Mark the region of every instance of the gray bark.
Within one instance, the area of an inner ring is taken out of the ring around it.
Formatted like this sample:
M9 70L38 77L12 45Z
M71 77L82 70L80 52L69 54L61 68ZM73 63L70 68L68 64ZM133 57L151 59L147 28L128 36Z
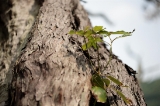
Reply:
M35 1L11 0L1 0L0 3L0 102L3 106L4 102L8 99L8 83L10 83L12 78L12 74L11 70L13 70L13 66L19 54L21 49L25 43L26 40L24 40L28 37L28 33L34 22L36 16L37 16L40 5L41 7L40 1L35 0Z
M97 63L95 59L97 56L96 52L92 48L88 54L82 51L80 47L84 42L83 38L75 35L71 36L67 33L72 29L76 30L81 29L86 26L91 26L87 13L81 5L78 0L45 0L41 6L42 1L26 1L12 0L9 5L7 1L5 3L8 7L1 11L1 16L2 26L6 26L5 29L1 30L0 37L5 39L1 41L1 47L4 49L1 52L0 62L2 80L0 86L0 102L2 106L7 99L8 99L8 105L19 106L86 106L91 105L90 101L91 95L90 91L91 87L91 81L90 83L92 68L88 60L89 56L97 67ZM109 66L109 67L102 72L104 76L107 75L111 75L123 82L124 84L130 86L126 88L119 88L128 98L132 100L132 105L137 106L144 106L146 105L143 98L143 94L140 88L137 80L134 75L130 74L133 70L126 65L121 62L116 56L112 56L114 57ZM121 99L117 99L116 93L110 89L108 89L108 103L112 106L123 106L127 105ZM104 67L109 59L109 52L106 48L105 43L99 44L100 48L100 64ZM9 86L11 81L12 86L9 92L10 97L8 98L8 84ZM27 28L27 22L29 22L29 26ZM4 44L8 45L10 46L5 47ZM3 95L6 95L4 100ZM8 35L6 38L3 36ZM1 88L5 86L5 89ZM33 22L35 24L32 26ZM106 104L101 104L104 106ZM24 11L19 10L23 9Z

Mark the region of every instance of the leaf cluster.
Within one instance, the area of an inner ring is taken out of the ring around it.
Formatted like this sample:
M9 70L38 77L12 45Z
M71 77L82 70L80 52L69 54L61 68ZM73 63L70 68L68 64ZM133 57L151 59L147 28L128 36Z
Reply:
M117 79L111 76L107 76L104 78L100 76L100 75L96 73L97 74L94 74L91 80L92 82L92 87L91 91L93 95L97 101L98 102L105 103L107 100L107 94L106 89L109 88L110 88L116 91L119 96L127 103L129 103L127 104L131 103L131 100L124 96L124 95L121 91L114 89L111 85L110 87L111 81L117 85L118 86L123 87L127 87L129 86L124 86L124 84Z
M92 84L92 88L91 91L97 102L105 103L107 99L107 94L106 89L109 88L109 87L116 91L117 93L125 102L126 103L130 104L132 101L126 97L124 95L121 91L114 89L111 85L110 87L111 82L111 81L117 85L118 86L122 87L126 87L128 86L124 86L124 84L117 79L111 76L106 76L105 78L101 76L101 72L100 67L101 67L99 63L99 50L98 43L103 41L101 37L108 37L110 41L110 43L106 43L110 45L110 58L105 67L104 68L104 69L107 68L108 65L112 59L112 44L116 39L124 37L131 36L131 35L135 30L131 31L133 32L128 32L121 30L122 31L118 31L112 32L114 31L108 31L102 26L96 26L92 28L88 27L83 28L83 30L77 30L79 31L72 30L68 33L71 35L78 35L84 37L85 41L85 42L81 47L83 51L87 51L91 48L94 48L96 51L98 55L98 60L97 58L99 72L95 70L93 75L91 79ZM112 34L113 35L117 35L117 34L121 36L115 37L117 38L111 39ZM89 60L90 62L92 61L90 60ZM89 52L88 53L89 55Z

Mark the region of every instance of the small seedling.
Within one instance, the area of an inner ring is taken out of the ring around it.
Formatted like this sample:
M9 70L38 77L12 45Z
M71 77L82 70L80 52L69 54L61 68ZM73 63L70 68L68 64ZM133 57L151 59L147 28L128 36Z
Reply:
M131 36L131 34L136 30L134 30L131 32L122 31L118 31L112 32L114 31L108 31L103 28L103 26L96 26L92 28L88 27L86 27L82 30L74 31L76 30L72 30L68 33L71 35L78 35L84 37L84 40L85 42L81 47L83 51L87 51L89 55L89 50L90 48L94 48L96 50L98 57L97 59L98 65L98 70L94 70L91 80L92 84L92 88L91 91L94 97L97 102L105 103L107 100L107 94L106 89L110 87L111 89L115 90L119 96L123 99L125 103L129 104L133 102L125 96L121 91L115 89L111 86L110 86L111 82L111 81L117 85L121 87L128 87L121 82L117 79L111 76L108 76L102 77L101 71L102 73L105 70L111 61L112 59L112 45L115 40L119 38L128 37L126 36ZM103 37L108 37L110 41L110 43L106 42L110 47L110 54L109 59L105 67L100 66L99 52L99 48L98 43L104 41L100 38ZM113 39L111 39L111 36L117 34L121 36L116 37ZM92 65L93 69L97 69L97 68L94 67L94 65ZM91 60L89 58L90 63L93 64ZM103 68L104 70L100 70Z

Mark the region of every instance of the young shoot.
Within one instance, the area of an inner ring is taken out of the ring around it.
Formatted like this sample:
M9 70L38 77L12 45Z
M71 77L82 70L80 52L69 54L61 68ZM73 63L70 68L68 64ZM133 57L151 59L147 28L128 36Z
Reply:
M98 67L95 68L94 64L93 63L89 57L89 62L90 62L93 69L95 69L92 76L91 80L92 84L92 88L91 90L92 94L97 102L105 103L107 100L107 94L106 89L109 88L110 88L117 92L117 93L122 99L125 103L130 104L133 102L125 96L121 91L114 89L111 85L111 81L118 86L123 87L128 87L125 85L117 79L111 76L102 77L101 71L102 73L107 67L110 63L112 59L112 45L114 41L120 38L124 38L125 37L133 35L131 34L136 30L134 30L130 32L122 31L124 30L118 31L108 31L102 26L96 26L92 28L88 27L86 27L82 30L74 31L76 30L72 30L68 33L71 35L76 35L84 37L84 43L85 44L81 45L81 49L89 54L89 49L92 48L96 50L97 55L97 59ZM106 65L107 66L102 67L100 64L99 52L99 48L98 43L100 42L104 42L102 39L102 37L104 38L108 38L110 42L105 42L106 43L110 46L109 51L110 49L110 54L109 59ZM115 35L121 35L117 37L116 38L115 36L113 40L111 37ZM99 70L96 70L97 69Z

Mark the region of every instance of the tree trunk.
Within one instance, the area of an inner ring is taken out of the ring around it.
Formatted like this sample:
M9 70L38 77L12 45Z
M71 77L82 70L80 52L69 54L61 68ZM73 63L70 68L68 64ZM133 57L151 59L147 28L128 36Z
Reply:
M22 0L0 0L0 105L4 106L6 100L8 99L8 88L10 85L10 84L12 77L12 73L13 67L19 54L20 54L21 49L26 42L27 37L29 36L28 32L30 32L30 30L38 13L39 9L42 4L41 5L41 1L37 0L32 1L30 0L29 1L27 0L26 1Z
M1 71L3 75L2 81L0 85L0 102L2 106L4 105L4 100L5 102L8 98L7 105L14 106L83 106L92 106L93 99L90 91L92 86L90 81L92 74L92 68L88 60L89 57L95 64L97 67L97 63L95 59L97 55L95 51L91 49L89 54L82 51L80 46L84 43L84 39L76 35L72 36L67 33L72 29L79 30L86 26L91 26L88 16L86 12L78 0L45 0L44 2L39 0L31 1L13 0L9 2L5 1L5 5L8 5L0 11L1 15L0 27L5 26L0 36L3 40L1 42L1 46L3 50L1 54L0 68L5 71ZM114 57L110 63L108 68L102 72L104 76L107 75L111 75L130 87L120 88L115 88L121 90L128 98L132 100L132 106L144 106L146 105L144 101L142 92L136 79L134 74L132 74L133 70L128 66L124 64L115 56L112 56ZM107 91L108 92L108 105L112 106L123 106L127 105L121 98L117 99L117 94L109 88ZM109 52L106 48L106 44L101 43L99 48L100 54L100 64L104 67L109 59ZM107 104L98 104L97 102L96 106L103 106L107 105ZM1 91L5 92L5 100L3 97ZM27 27L27 21L31 25ZM24 11L19 11L19 8L23 10ZM3 36L8 35L7 38ZM5 86L5 89L1 88ZM32 26L33 22L35 24ZM4 44L8 47L2 45ZM10 89L8 89L8 85Z

